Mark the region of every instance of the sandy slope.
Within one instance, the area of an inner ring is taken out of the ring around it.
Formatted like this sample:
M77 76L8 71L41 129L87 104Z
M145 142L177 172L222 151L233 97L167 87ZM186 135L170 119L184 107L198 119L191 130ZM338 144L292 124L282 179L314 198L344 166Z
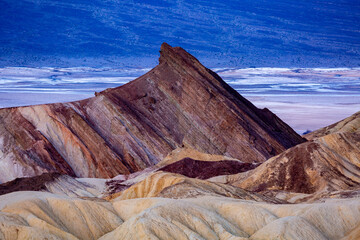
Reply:
M272 204L247 200L239 200L222 197L204 197L184 199L144 198L125 200L115 200L111 202L96 200L84 200L77 198L63 197L54 194L35 192L19 192L0 196L0 239L140 239L266 239L351 239L358 234L358 227L360 223L360 202L356 199L340 200L330 200L325 203L305 204Z

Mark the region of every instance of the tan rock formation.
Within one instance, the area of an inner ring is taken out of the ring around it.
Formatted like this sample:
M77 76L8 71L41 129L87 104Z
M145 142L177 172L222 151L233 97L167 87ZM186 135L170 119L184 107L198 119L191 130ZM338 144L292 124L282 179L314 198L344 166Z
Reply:
M122 200L139 198L152 197L181 198L189 198L203 196L223 196L241 199L278 203L282 202L272 198L259 195L255 193L251 193L239 188L225 184L215 183L193 178L189 178L179 174L161 172L157 172L152 174L142 181L121 192L110 195L105 199L110 200L114 199L118 200Z
M84 200L76 198L64 197L53 194L38 192L17 192L0 196L0 238L5 240L22 239L118 239L219 239L223 240L234 239L250 239L254 240L267 239L312 240L325 239L357 239L359 231L360 217L360 203L359 199L337 200L330 200L324 203L302 204L274 204L222 197L206 196L195 198L179 199L157 198L142 198L109 202L96 200Z
M187 239L192 237L196 239L251 239L255 240L266 239L308 239L339 239L355 233L360 223L360 202L356 200L333 200L325 203L307 204L271 204L217 197L201 197L194 199L177 199L147 198L117 201L113 202L114 207L124 223L112 232L105 235L100 239Z
M16 192L0 196L0 218L2 222L0 232L7 235L3 239L46 239L47 236L50 239L96 239L118 227L123 221L117 215L114 209L110 203L102 201L92 201L59 196L53 194L38 192ZM12 222L2 216L12 217ZM8 224L12 225L10 228L12 232L8 233L9 229Z
M72 176L110 178L120 174L128 174L156 164L176 148L186 146L206 153L222 155L239 159L245 162L262 162L286 149L304 141L299 135L267 109L262 110L258 109L229 86L215 73L201 65L200 62L181 48L174 48L164 43L161 48L159 65L146 74L135 80L120 87L103 91L92 98L70 103L63 103L5 109L0 109L0 182L8 181L18 177L33 176L48 172L66 173Z
M157 164L156 165L156 166L159 170L160 168L176 162L181 160L185 158L190 158L195 159L201 161L218 161L225 160L236 161L240 161L240 160L226 156L223 155L209 154L202 152L196 150L188 147L182 147L176 149L171 152L163 159Z

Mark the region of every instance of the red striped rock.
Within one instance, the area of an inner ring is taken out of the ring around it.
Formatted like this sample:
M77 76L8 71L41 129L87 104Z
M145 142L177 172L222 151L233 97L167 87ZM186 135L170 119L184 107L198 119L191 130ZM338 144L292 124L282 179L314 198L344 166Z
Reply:
M255 169L247 172L229 176L222 176L227 180L224 182L249 190L258 192L271 191L279 191L312 194L320 194L320 192L330 192L348 190L358 190L360 183L360 132L355 133L333 133L296 146L270 159Z
M165 43L161 46L159 65L144 75L133 81L120 87L103 91L92 98L70 103L62 103L6 109L0 109L0 181L5 182L17 177L32 176L47 172L65 173L79 177L98 177L107 178L122 174L128 174L156 164L177 147L187 146L202 152L236 158L244 162L262 162L269 158L282 152L288 148L304 141L298 134L267 109L258 109L223 81L217 74L206 68L195 58L180 47L173 48Z

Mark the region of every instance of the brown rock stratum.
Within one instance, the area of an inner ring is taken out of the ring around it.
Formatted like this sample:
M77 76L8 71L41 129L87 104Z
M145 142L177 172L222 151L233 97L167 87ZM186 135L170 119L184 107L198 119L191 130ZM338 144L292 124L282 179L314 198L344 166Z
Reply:
M3 109L0 110L0 181L7 182L0 184L0 239L12 240L25 239L135 239L183 239L258 240L269 239L304 240L335 239L350 240L360 239L360 142L359 113L330 126L306 135L307 142L268 110L258 109L232 89L214 73L200 64L195 58L182 49L162 44L159 65L143 76L123 86L98 93L92 98L76 102Z
M261 165L253 170L247 172L231 175L213 177L210 181L220 182L230 184L252 191L265 193L273 196L288 195L287 199L295 196L289 193L304 193L305 195L299 195L295 197L296 201L309 201L333 196L335 197L358 196L360 188L360 130L359 126L360 115L357 113L337 123L314 132L313 135L305 135L311 140L293 147L278 155L271 158Z
M195 160L191 158L185 158L181 160L163 167L158 170L173 173L177 173L188 177L202 179L207 179L216 176L223 175L227 175L239 173L248 171L253 169L257 167L257 164L249 163L243 163L239 161L229 160L212 161L212 162L205 161Z
M244 172L254 168L260 164L254 163L245 163L237 159L232 158L220 155L215 155L202 153L190 148L177 148L170 153L165 158L155 165L138 172L126 175L119 175L106 182L107 189L106 192L112 194L122 191L141 181L142 181L152 174L158 171L164 171L181 174L189 177L203 179L219 175Z
M96 177L107 178L138 171L156 164L173 150L183 145L206 153L223 155L239 159L244 162L263 162L267 159L278 154L291 147L304 141L298 134L267 109L258 109L229 86L215 73L201 65L198 60L181 48L168 46L165 42L161 47L159 65L144 75L133 81L120 87L103 91L92 98L75 102L2 109L0 111L0 182L5 182L19 177L34 176L48 172L57 172L79 177Z
M186 177L182 175L159 171L161 168L183 162L185 155L203 162L218 163L220 167L222 161L243 163L238 160L220 156L205 154L187 148L175 150L160 163L126 181L135 180L135 184L120 192L108 195L103 195L106 191L105 179L77 179L64 175L45 175L28 179L20 179L1 185L0 189L17 190L26 190L21 183L18 188L15 183L34 182L34 187L47 192L29 192L23 191L10 193L0 196L0 239L146 239L219 239L223 240L242 239L284 239L293 240L344 239L342 240L358 239L360 235L360 211L359 190L356 195L336 196L350 199L328 199L323 203L289 204L273 197L252 192L227 184ZM332 134L327 136L334 140L332 151L339 152L345 145L337 146ZM320 180L331 185L330 178L325 178ZM337 185L337 189L350 187L346 185ZM301 148L313 141L295 146ZM260 169L266 162L248 173ZM280 169L285 166L280 164L276 167ZM321 160L324 167L327 163ZM118 176L119 180L125 176ZM353 156L354 151L348 154ZM279 155L287 153L291 149Z

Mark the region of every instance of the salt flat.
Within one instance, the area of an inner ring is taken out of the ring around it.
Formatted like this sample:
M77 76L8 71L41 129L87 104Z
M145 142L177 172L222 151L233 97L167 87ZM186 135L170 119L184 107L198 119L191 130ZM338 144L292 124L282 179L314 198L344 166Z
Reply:
M216 68L215 71L233 88L260 108L268 108L275 113L299 133L320 128L340 120L360 110L360 68L232 68ZM149 71L149 68L134 68L122 69L81 67L73 68L57 68L53 67L39 68L6 67L8 68L0 68L0 107L9 107L79 100L93 96L94 92L98 92L105 89L122 85Z

